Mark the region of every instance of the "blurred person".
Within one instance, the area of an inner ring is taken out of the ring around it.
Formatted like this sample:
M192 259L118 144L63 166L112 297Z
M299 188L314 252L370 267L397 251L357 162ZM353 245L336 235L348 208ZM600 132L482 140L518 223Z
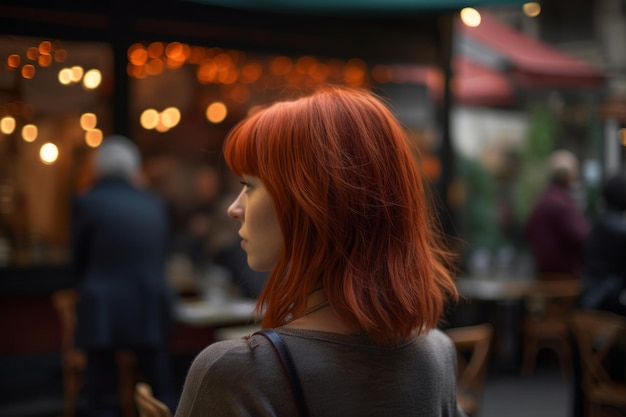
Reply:
M603 210L597 214L593 222L590 234L584 246L582 291L577 303L578 308L603 310L626 317L626 174L623 172L609 178L602 186ZM581 357L574 343L574 392L573 413L574 417L580 417L584 416L585 405L582 378ZM609 357L618 373L624 369L624 351L610 352Z
M294 101L278 102L250 116L230 132L223 152L230 169L240 177L243 188L227 211L239 224L239 235L251 269L272 272L257 302L257 310L263 313L262 328L274 328L291 351L311 416L379 415L384 416L447 416L464 415L456 403L456 355L453 343L437 326L447 303L458 299L450 268L452 256L440 242L435 213L430 212L418 164L401 126L382 102L370 93L338 87L329 87ZM263 337L255 334L243 338L214 343L203 350L190 365L176 417L255 415L297 416L295 400L270 343Z
M601 190L605 208L596 217L593 222L590 235L585 243L583 275L583 287L579 302L579 306L583 308L599 309L626 316L626 175L622 173L608 179Z
M534 260L537 279L549 279L559 277L568 277L580 279L582 270L582 261L583 245L589 233L589 224L571 194L571 186L578 178L579 174L577 157L568 150L556 150L550 157L549 184L542 194L538 198L533 207L525 227L525 237L530 247Z
M117 350L128 349L135 351L140 371L144 379L152 385L156 396L171 407L176 406L172 387L168 345L173 328L173 308L174 294L166 281L165 270L168 225L165 205L156 195L137 186L141 162L139 150L127 137L114 135L105 139L97 151L95 161L95 184L86 192L73 200L72 231L72 255L79 294L77 310L76 346L86 352L87 360L86 384L88 416L115 416L119 414L119 404L115 355Z

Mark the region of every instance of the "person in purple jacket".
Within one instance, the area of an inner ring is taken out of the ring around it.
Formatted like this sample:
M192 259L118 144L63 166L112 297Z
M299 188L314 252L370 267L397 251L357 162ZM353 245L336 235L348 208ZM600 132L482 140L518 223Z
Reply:
M550 177L548 186L536 201L525 227L525 235L534 259L537 279L547 279L563 277L581 278L582 264L583 245L589 233L589 225L587 220L571 195L571 186L578 177L578 163L576 158L571 152L564 150L557 150L550 156Z

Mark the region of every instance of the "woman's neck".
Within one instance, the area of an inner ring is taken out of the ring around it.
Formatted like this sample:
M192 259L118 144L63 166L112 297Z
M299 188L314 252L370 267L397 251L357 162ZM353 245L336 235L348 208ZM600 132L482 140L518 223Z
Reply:
M329 304L321 288L310 293L307 299L307 308L303 314L287 322L283 327L288 328L323 331L332 333L349 334L357 333L359 330L354 327L349 325L337 315Z

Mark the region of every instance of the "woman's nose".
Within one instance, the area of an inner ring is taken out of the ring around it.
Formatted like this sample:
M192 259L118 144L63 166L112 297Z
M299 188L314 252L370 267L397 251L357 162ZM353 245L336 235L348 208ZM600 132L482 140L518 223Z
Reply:
M243 207L241 203L241 200L243 192L238 195L238 196L228 208L227 210L227 214L234 219L243 220Z

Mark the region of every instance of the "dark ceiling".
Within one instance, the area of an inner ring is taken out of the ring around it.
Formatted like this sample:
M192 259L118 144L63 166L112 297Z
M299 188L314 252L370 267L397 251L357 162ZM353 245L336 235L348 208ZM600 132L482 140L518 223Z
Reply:
M5 34L126 43L175 40L199 45L227 47L251 50L336 57L357 56L372 61L391 61L440 64L443 50L442 37L449 33L449 25L441 12L430 12L407 14L357 15L339 15L327 16L303 13L286 13L228 8L203 3L175 0L149 2L144 0L76 3L75 2L3 1L0 7L0 30Z

